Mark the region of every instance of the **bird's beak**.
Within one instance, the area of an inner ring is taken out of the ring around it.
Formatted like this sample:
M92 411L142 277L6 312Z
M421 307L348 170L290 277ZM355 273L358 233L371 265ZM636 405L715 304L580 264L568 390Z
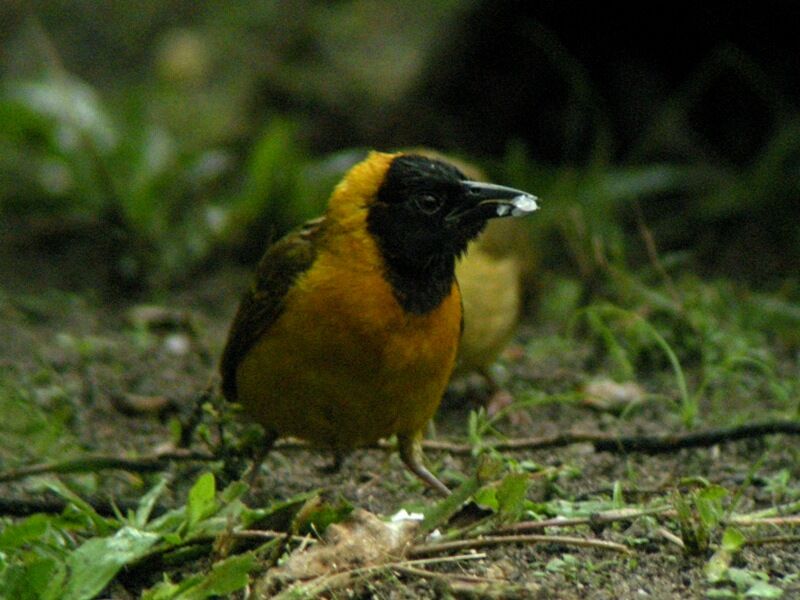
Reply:
M514 217L526 215L538 209L537 197L526 192L512 188L494 184L466 180L461 183L465 188L463 205L446 216L447 221L460 221L477 219L486 220L492 218L509 216Z

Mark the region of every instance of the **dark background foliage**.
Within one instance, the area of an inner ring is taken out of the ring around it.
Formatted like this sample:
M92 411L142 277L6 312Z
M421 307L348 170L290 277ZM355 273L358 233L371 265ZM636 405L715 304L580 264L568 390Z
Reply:
M799 13L791 4L587 6L559 3L446 1L433 6L382 1L200 4L180 0L126 4L74 1L4 4L0 24L4 94L0 141L7 152L0 164L0 217L13 224L15 244L31 221L40 225L43 212L62 223L78 215L117 237L111 262L116 284L163 285L215 257L232 256L251 264L268 240L321 209L330 184L365 148L434 147L478 161L493 177L529 187L544 196L551 216L531 225L554 244L543 250L548 266L574 268L563 237L576 236L560 224L575 206L583 215L587 239L599 239L635 265L644 256L637 236L642 221L652 228L661 252L686 253L694 269L750 280L760 286L779 287L800 268L800 234L796 214L800 174L798 44L788 25ZM38 227L23 236L26 242L68 244L71 236ZM63 82L83 86L97 105L86 111L86 96L68 101ZM47 107L20 86L51 86ZM64 130L77 126L79 143L64 147ZM574 248L587 240L566 240Z

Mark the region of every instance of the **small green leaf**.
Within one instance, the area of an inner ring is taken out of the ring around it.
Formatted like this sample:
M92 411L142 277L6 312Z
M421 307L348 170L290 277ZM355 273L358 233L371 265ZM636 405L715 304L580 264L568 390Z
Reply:
M107 519L98 514L90 504L67 487L64 483L59 480L50 480L46 485L54 492L64 499L71 503L79 513L90 521L96 529L99 534L109 534L117 528L121 523L113 519Z
M249 486L242 481L235 481L226 487L220 494L220 499L222 503L227 504L232 502L240 498L249 490Z
M33 540L39 539L44 535L51 523L52 517L42 514L35 514L18 523L13 523L5 525L0 533L0 550L12 550L21 546Z
M704 526L710 530L717 526L723 516L723 511L722 500L728 495L728 491L724 488L720 486L712 485L700 491L695 498L696 507L701 520Z
M620 481L616 480L613 485L612 502L614 508L622 508L625 506L624 495L622 485Z
M67 565L70 575L62 596L64 600L87 600L94 597L103 590L115 576L121 567L137 560L146 555L154 544L159 540L160 536L130 527L123 527L114 536L89 539L67 557Z
M214 565L213 569L198 586L196 592L190 592L185 595L186 600L202 600L213 595L226 596L245 587L249 581L249 573L255 569L257 565L255 557L249 553L231 557Z
M425 516L420 528L420 534L428 533L445 524L461 507L466 501L476 493L480 486L478 482L477 477L474 475L467 479L446 498L428 508L424 512Z
M190 527L196 524L200 521L212 515L217 509L215 480L213 474L209 473L203 473L198 479L191 489L189 493L187 505L188 509L188 520Z
M730 568L728 572L728 578L739 590L746 590L756 583L761 581L765 581L769 578L765 573L739 568Z
M141 600L173 600L177 598L185 597L183 593L202 582L203 576L199 574L187 577L178 584L172 583L165 573L164 578L166 579L143 593Z
M500 514L514 519L522 515L526 507L525 503L527 494L530 484L530 476L525 473L509 473L502 481L497 490L498 509Z
M315 532L322 535L329 525L340 522L347 518L352 512L354 508L352 504L342 499L335 504L327 502L322 502L315 506L309 511L303 514L303 522L298 525L298 533Z
M20 565L10 565L0 573L0 597L18 600L56 600L61 598L62 586L65 574L64 565L53 558L45 557L36 559L26 564Z
M708 581L715 584L728 576L728 571L734 555L742 546L746 540L744 536L738 529L732 528L727 528L723 534L720 547L709 560L705 567L705 573Z
M740 530L732 527L729 527L724 531L721 543L723 548L724 548L731 552L737 551L743 546L746 541L746 538Z
M167 483L167 479L162 477L159 482L140 499L137 507L134 521L134 525L140 528L144 528L151 515L153 508L166 487Z
M474 495L473 500L481 507L490 510L495 513L499 512L500 505L497 496L497 488L493 485L481 487Z
M717 583L723 580L726 576L732 560L732 553L725 548L721 548L715 552L706 564L704 570L707 580L711 583Z
M180 584L175 584L167 580L158 584L143 594L142 600L204 600L212 596L218 596L227 597L231 594L245 587L249 582L249 573L257 567L256 559L251 553L233 556L215 564L210 572L206 576L194 575L185 579Z
M758 581L745 592L745 597L768 598L779 598L783 596L783 590L764 581Z

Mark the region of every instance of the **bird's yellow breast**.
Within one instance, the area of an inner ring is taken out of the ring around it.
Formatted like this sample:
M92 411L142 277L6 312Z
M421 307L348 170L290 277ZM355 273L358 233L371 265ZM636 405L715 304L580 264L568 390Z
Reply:
M421 430L436 410L453 367L460 330L461 310L458 286L454 283L450 294L433 310L420 316L403 311L386 279L378 250L368 235L333 235L322 244L313 266L299 277L286 297L283 313L242 359L236 373L239 402L270 432L301 437L317 445L343 451L396 433L411 434Z

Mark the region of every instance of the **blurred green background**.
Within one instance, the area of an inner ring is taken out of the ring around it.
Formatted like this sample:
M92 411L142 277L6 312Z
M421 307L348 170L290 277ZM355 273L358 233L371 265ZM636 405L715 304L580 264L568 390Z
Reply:
M692 13L669 7L579 8L571 4L448 0L430 3L363 0L332 2L200 2L174 0L131 3L76 1L4 2L0 7L0 224L0 276L6 285L101 289L110 296L170 289L232 262L253 265L269 240L321 211L332 185L365 150L426 145L478 163L495 180L540 194L545 209L528 221L542 279L573 282L552 292L591 297L628 272L659 280L684 271L736 279L792 304L800 295L800 143L798 43L781 25L796 19L800 10L787 6L696 7Z

